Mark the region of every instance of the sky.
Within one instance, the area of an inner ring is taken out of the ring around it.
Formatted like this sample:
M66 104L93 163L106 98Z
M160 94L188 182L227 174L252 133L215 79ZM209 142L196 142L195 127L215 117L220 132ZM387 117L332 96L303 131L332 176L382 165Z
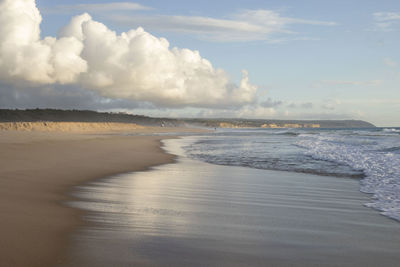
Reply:
M233 117L275 119L359 119L371 122L378 126L400 126L400 1L394 0L341 0L331 1L309 0L269 0L159 1L51 0L0 0L0 108L38 108L91 109L105 111L122 111L153 116L182 117Z

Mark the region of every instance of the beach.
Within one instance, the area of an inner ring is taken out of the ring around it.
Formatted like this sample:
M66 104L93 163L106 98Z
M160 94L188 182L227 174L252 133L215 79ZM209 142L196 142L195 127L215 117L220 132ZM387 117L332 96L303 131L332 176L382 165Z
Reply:
M0 267L107 267L111 266L234 267L400 267L400 58L398 46L400 42L400 0L374 1L210 1L134 1L0 0Z
M192 135L180 138L185 132L196 133L204 131L200 129L131 126L123 125L119 132L117 125L88 125L54 125L41 131L42 124L37 125L20 125L18 130L0 131L0 237L0 250L1 266L241 266L396 266L400 259L398 252L400 244L400 224L396 221L380 215L378 211L364 206L370 201L370 195L359 192L359 179L344 177L327 176L304 173L212 164L187 156L191 149L208 153L215 162L218 149L211 144L221 144L228 153L226 159L241 159L237 156L231 157L227 148L233 148L236 152L246 151L234 145L253 149L243 132L234 132L233 139L225 132L209 132L200 136ZM278 132L270 137L264 134L251 138L257 143L263 139L263 151L268 151L268 141L279 141L279 149L285 152L295 135ZM271 154L261 154L273 160L273 155L286 159L278 149ZM203 144L200 148L192 144Z
M85 220L91 223L75 233L66 266L350 266L397 266L400 259L398 252L400 241L400 224L363 205L369 199L369 195L359 192L359 179L325 176L282 171L276 171L210 164L188 158L183 149L192 137L164 140L166 151L178 156L176 163L158 166L148 171L123 174L105 178L76 187L74 193L77 199L69 204L85 211Z
M0 237L0 252L1 266L53 266L63 262L68 245L70 233L83 223L81 219L81 212L64 204L69 198L68 194L73 186L98 178L126 172L144 170L152 166L172 162L175 156L164 153L160 147L160 140L167 137L151 136L152 133L161 132L188 131L188 129L147 127L139 127L135 130L130 128L130 133L141 134L136 136L123 136L116 132L103 131L99 133L87 131L53 131L49 132L37 131L0 131Z

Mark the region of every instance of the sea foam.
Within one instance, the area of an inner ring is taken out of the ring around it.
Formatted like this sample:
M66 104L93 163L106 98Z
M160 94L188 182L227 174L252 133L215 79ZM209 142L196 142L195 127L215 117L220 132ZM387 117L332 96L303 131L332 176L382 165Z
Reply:
M327 176L361 178L361 191L372 195L372 201L364 205L377 209L384 215L400 221L400 129L396 128L381 129L377 128L369 129L264 129L224 130L198 137L196 141L185 147L186 152L191 157L215 164L241 166L253 168L307 173Z
M364 171L365 177L361 182L361 192L372 194L372 202L365 204L366 206L374 208L380 211L384 215L400 221L400 150L398 146L400 139L400 135L397 134L400 130L394 129L384 129L378 133L365 131L362 137L359 132L355 133L349 132L345 133L322 133L318 135L302 135L296 144L307 149L306 153L314 158L322 160L333 161L342 164L346 164L357 170Z

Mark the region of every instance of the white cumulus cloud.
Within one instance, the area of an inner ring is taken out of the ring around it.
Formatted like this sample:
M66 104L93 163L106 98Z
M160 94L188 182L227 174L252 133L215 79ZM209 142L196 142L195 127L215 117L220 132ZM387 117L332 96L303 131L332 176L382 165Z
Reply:
M83 44L75 38L67 36L59 39L48 37L44 39L40 39L40 24L42 19L34 1L26 0L4 0L0 2L0 76L3 80L16 80L20 79L40 83L69 83L75 81L81 73L87 71L87 62L79 56L83 48Z
M157 38L140 28L119 34L111 30L101 23L93 20L87 13L74 17L60 32L58 38L52 37L40 38L40 25L42 18L34 0L0 0L0 76L3 82L15 83L22 82L34 83L38 85L51 84L70 84L91 90L104 97L111 98L150 102L157 105L174 107L185 106L206 107L237 106L253 102L258 88L249 82L247 71L243 71L243 77L239 85L233 84L224 70L214 68L208 60L201 57L199 52L187 49L171 48L165 38Z

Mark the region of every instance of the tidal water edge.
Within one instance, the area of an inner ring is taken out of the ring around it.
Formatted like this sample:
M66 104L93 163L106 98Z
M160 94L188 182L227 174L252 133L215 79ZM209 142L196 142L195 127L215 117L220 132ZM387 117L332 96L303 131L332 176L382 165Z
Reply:
M124 174L106 178L78 187L74 194L78 200L70 204L86 211L85 221L91 222L75 234L68 266L129 266L134 265L155 266L396 266L400 260L398 250L400 246L400 223L380 215L377 211L363 206L370 201L370 195L359 192L360 187L359 180L354 178L318 175L301 172L277 171L237 166L223 166L203 162L190 156L203 137L186 137L182 139L166 140L164 149L179 156L177 163L160 166L149 171Z

